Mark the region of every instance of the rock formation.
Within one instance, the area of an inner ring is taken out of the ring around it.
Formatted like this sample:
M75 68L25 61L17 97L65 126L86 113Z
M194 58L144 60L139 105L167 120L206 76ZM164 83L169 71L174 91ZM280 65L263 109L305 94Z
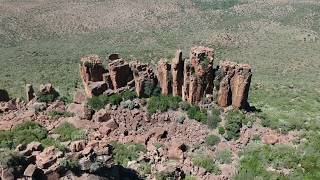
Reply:
M0 103L2 101L6 101L4 102L9 101L10 97L9 99L9 95L7 91L2 89L0 89Z
M248 105L248 101L247 103L249 88L250 86L252 73L251 72L251 66L247 64L237 64L233 62L228 61L224 61L220 63L220 71L223 77L220 83L220 85L218 95L218 105L222 107L225 107L231 105L236 108L246 108Z
M99 95L103 93L107 88L107 84L104 80L104 75L106 72L98 55L90 55L85 57L81 58L80 63L80 72L81 78L83 82L84 88L87 95L87 96L91 97L94 95Z
M127 86L129 82L133 80L133 77L131 69L128 63L121 59L117 59L112 61L109 63L109 71L110 77L112 84L113 88L116 89L121 88Z
M183 100L193 104L203 101L205 97L213 98L217 95L217 101L219 106L224 107L231 105L236 108L244 108L248 106L247 101L251 78L251 69L250 65L244 64L238 64L228 61L221 62L219 67L214 67L213 63L214 59L214 50L210 48L201 46L191 47L189 60L184 61L182 58L182 51L178 49L170 64L166 59L161 58L156 67L157 73L156 77L151 66L134 61L129 64L119 57L119 54L111 54L109 57L109 68L105 69L100 59L97 55L86 56L81 59L80 70L81 77L83 82L85 91L88 97L95 95L117 93L135 87L136 92L139 97L147 94L151 95L154 88L159 83L160 88L163 95L181 96Z
M162 94L166 96L170 94L171 90L171 84L172 80L170 72L171 72L171 67L169 63L168 63L166 59L160 59L159 63L158 61L157 71L158 75L158 79Z
M130 66L132 70L135 84L135 89L138 97L140 97L144 95L145 91L144 86L145 88L145 84L149 84L151 86L156 86L157 84L157 80L156 75L155 75L151 66L146 64L143 64L137 61L134 61L130 63Z
M172 59L171 69L172 73L172 95L175 96L182 96L182 90L184 71L184 62L182 58L182 52L181 50L177 50L175 57L175 58Z
M212 94L213 90L213 81L214 77L213 64L213 49L208 48L200 46L198 47L192 47L190 54L190 61L185 62L184 69L184 76L183 95L183 99L191 103L197 103L201 101L203 97L207 94Z
M35 92L32 85L30 84L26 84L26 97L27 101L30 101L35 98Z

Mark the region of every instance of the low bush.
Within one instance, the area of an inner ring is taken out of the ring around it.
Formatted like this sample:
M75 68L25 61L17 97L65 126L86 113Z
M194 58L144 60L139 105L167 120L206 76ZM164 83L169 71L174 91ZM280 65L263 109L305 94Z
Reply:
M178 176L177 178L174 172L160 172L156 174L156 180L173 180L178 179Z
M218 151L216 155L216 160L222 164L228 164L232 162L232 153L231 151L227 149L227 150Z
M207 155L197 155L192 158L192 161L194 164L195 165L203 168L207 170L205 171L211 172L209 173L219 174L220 172L219 168L216 165L212 157L211 157Z
M56 90L55 92L51 94L41 93L42 92L37 93L37 101L42 102L49 103L55 101L57 98L58 100L59 94Z
M184 121L186 117L185 118L185 114L184 116L183 114L179 116L177 120L180 124L183 124Z
M129 91L125 91L120 94L121 98L122 96L123 101L129 100L133 100L133 99L137 98L137 95L135 91L131 91L127 90Z
M219 126L218 130L219 134L223 135L225 132L225 131L224 127L220 126Z
M203 123L207 123L207 119L208 119L206 110L202 110L197 106L191 106L188 110L187 112L188 116L190 119L194 119L198 121Z
M169 109L176 109L179 107L179 103L181 100L181 98L180 97L168 96L164 96L160 95L162 96L152 96L148 101L147 106L148 112L152 114L158 111L163 112L168 110Z
M160 96L161 92L161 91L160 87L155 84L154 82L150 81L144 81L143 84L143 95L141 96L148 98L152 96Z
M179 108L180 108L185 111L186 111L190 108L190 104L187 102L183 101L179 103Z
M227 140L236 139L238 138L240 134L240 130L242 126L242 122L246 120L246 118L244 114L240 111L238 110L237 110L229 112L226 116L226 122L225 126L226 134L226 138Z
M66 151L66 147L59 142L59 141L52 138L45 138L47 139L43 139L41 142L41 144L45 147L53 146L57 148L61 151L63 152Z
M134 160L138 158L139 152L144 152L146 151L145 147L141 144L127 143L129 144L122 144L117 142L113 142L111 143L114 149L113 150L113 156L116 163L117 161L117 164L124 166L122 167L127 167L128 162Z
M34 122L30 121L27 121L14 127L11 131L0 131L0 148L9 148L11 149L16 147L17 145L22 144L27 144L34 141L38 141L39 142L47 137L47 130L38 124Z
M54 132L60 135L59 141L72 141L86 138L85 132L82 130L75 128L72 124L68 123L63 123L54 130Z
M140 162L140 165L138 169L141 175L146 176L144 175L151 174L151 164L146 162L142 162L141 164Z
M206 137L205 142L206 144L210 146L214 146L220 142L220 138L218 136L214 135L210 135Z
M61 167L62 170L66 172L67 171L69 170L77 174L81 171L81 169L78 161L72 160L71 160L64 159L59 162L59 163Z
M96 110L99 110L105 107L105 105L109 104L109 103L113 105L119 105L122 100L123 100L119 94L115 94L108 96L106 95L94 96L88 100L87 104L91 107Z
M23 156L19 155L16 151L5 148L0 148L0 167L11 167L15 168L18 167L18 166L26 163L26 161Z
M218 125L219 122L221 122L220 114L220 110L218 109L212 109L210 113L208 114L207 123L210 128L215 129Z

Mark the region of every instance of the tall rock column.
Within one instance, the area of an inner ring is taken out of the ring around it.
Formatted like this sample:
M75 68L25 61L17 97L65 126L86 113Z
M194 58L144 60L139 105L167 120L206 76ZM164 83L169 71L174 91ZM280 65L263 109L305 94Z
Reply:
M251 66L247 64L237 64L233 62L228 61L224 61L220 63L220 73L221 71L223 77L220 83L218 94L218 105L222 107L226 107L231 105L236 108L246 108L248 105L248 96L251 80L252 75L251 70Z
M191 103L197 103L201 101L203 97L207 94L213 94L213 81L214 77L213 66L213 62L214 54L213 49L200 46L191 48L190 54L190 65L184 65L184 76L183 95L183 99Z
M175 57L175 58L172 59L171 69L172 71L172 95L175 96L182 96L182 88L184 76L184 62L182 59L182 52L181 50L177 50Z
M130 66L132 70L135 83L135 89L138 97L140 97L144 95L145 91L144 87L146 83L150 83L147 85L154 87L157 85L157 80L156 76L153 71L152 67L147 64L141 64L141 63L137 61L134 61L130 63Z
M251 66L247 64L240 64L236 67L235 72L235 74L231 81L232 97L232 106L238 108L244 108L248 107L249 103L247 102L248 98L248 96L251 80L252 75L251 70Z
M35 92L33 87L32 84L26 84L26 92L27 100L28 102L35 98Z
M158 80L159 82L162 94L166 96L170 94L171 92L171 84L172 80L171 76L170 71L171 68L169 63L168 63L166 59L160 59L159 63L158 61L157 72Z

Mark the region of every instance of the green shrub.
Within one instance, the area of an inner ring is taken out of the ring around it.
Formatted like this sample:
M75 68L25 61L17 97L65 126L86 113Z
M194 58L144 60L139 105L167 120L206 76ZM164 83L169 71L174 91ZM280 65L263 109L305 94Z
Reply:
M11 167L15 168L26 163L26 162L25 158L17 153L16 151L5 148L0 148L0 167Z
M202 110L197 106L191 106L188 110L187 115L188 113L188 117L191 119L194 119L198 121L203 123L207 123L207 114L206 110Z
M122 96L123 101L129 100L133 100L133 99L137 98L137 95L135 91L133 91L127 90L129 91L125 91L120 94L121 98Z
M225 132L225 131L224 127L220 126L218 129L219 134L223 135Z
M155 85L155 83L151 81L144 81L143 84L143 94L142 96L147 98L153 96L160 96L161 92L161 90L159 86Z
M145 176L145 175L150 174L151 174L151 164L149 163L144 162L140 163L139 169L138 167L140 173Z
M196 180L198 179L194 176L190 175L186 175L184 180Z
M72 141L86 138L85 132L82 130L75 128L72 124L68 123L64 123L60 125L53 131L56 133L60 135L59 141Z
M51 94L41 93L42 92L37 93L37 101L42 102L49 103L55 101L59 96L59 94L56 90L55 92Z
M232 139L236 139L238 138L240 134L240 130L242 126L242 123L246 118L244 114L242 114L242 112L238 110L237 110L229 112L226 116L226 122L225 126L226 134L226 139L230 140Z
M52 111L47 114L52 118L68 117L70 117L74 116L74 113L67 112L65 111L66 112L56 111Z
M221 122L220 114L220 110L218 109L212 109L212 111L208 114L208 118L207 123L210 128L215 129L217 126L219 122Z
M220 142L220 138L218 136L214 135L211 135L207 136L205 140L206 144L210 146L214 146Z
M221 163L222 164L228 164L232 162L232 152L229 150L221 150L223 151L218 151L216 155L216 157L217 161Z
M109 103L113 105L119 105L122 100L121 96L117 94L115 94L108 96L106 95L94 96L88 100L87 104L91 107L96 110L99 110L105 107L105 105L109 104Z
M52 138L45 138L47 139L43 139L41 142L41 144L45 147L53 146L57 148L61 151L64 152L66 149L66 147L62 145L59 141Z
M180 108L185 111L186 111L190 108L190 104L187 102L183 101L179 103L179 108Z
M179 97L168 96L164 96L160 95L162 96L152 96L149 100L147 106L148 112L152 114L158 111L163 112L168 110L169 109L176 109L179 107L179 103L181 100L181 98Z
M113 155L115 162L116 162L120 165L124 166L125 167L127 166L128 162L134 160L138 158L139 152L145 152L146 150L144 146L145 145L139 144L130 143L126 144L122 144L117 142L113 142L111 143L114 149L113 151Z
M212 157L211 157L207 155L196 155L196 156L192 158L192 163L193 161L194 165L204 168L207 171L211 173L218 174L220 173L219 169L216 165Z
M47 137L47 130L36 123L31 121L27 121L14 127L11 131L0 131L0 148L15 148L17 145L22 144L27 144L34 141L38 141L39 142Z

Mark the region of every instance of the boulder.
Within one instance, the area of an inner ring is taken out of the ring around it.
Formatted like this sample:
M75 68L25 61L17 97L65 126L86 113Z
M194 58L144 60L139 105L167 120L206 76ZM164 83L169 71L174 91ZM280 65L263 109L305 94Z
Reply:
M182 141L178 141L176 140L172 142L168 149L168 157L172 159L182 159L184 154L183 153L187 151L187 147Z
M85 119L90 120L92 119L93 110L89 108L86 105L82 104L78 104L72 103L67 106L67 111L75 114L75 115L81 119Z
M36 157L36 163L37 167L43 169L47 169L56 162L59 155L61 155L62 154L57 152L60 152L53 146L51 146L44 149L43 152L39 153Z
M109 113L104 109L102 109L100 110L94 114L93 119L92 117L93 121L98 122L105 122L111 119L110 113Z
M267 135L263 135L261 139L262 141L262 143L267 144L276 144L279 140L279 138L277 134L265 134Z
M82 90L78 89L74 94L73 98L73 102L78 104L82 104L82 103L86 102L86 97L87 99L85 92Z
M86 142L83 140L77 140L79 141L75 141L71 142L70 146L69 147L70 151L73 152L79 152L85 149L86 145Z
M109 128L112 130L110 131L112 131L118 128L119 126L117 122L113 119L110 119L110 120L104 123L103 125L104 125Z
M44 178L44 172L40 169L38 169L36 165L32 164L29 164L27 168L25 169L24 174L25 177L35 179L39 179Z
M3 89L0 89L0 103L2 101L6 102L10 100L9 95L7 91Z

